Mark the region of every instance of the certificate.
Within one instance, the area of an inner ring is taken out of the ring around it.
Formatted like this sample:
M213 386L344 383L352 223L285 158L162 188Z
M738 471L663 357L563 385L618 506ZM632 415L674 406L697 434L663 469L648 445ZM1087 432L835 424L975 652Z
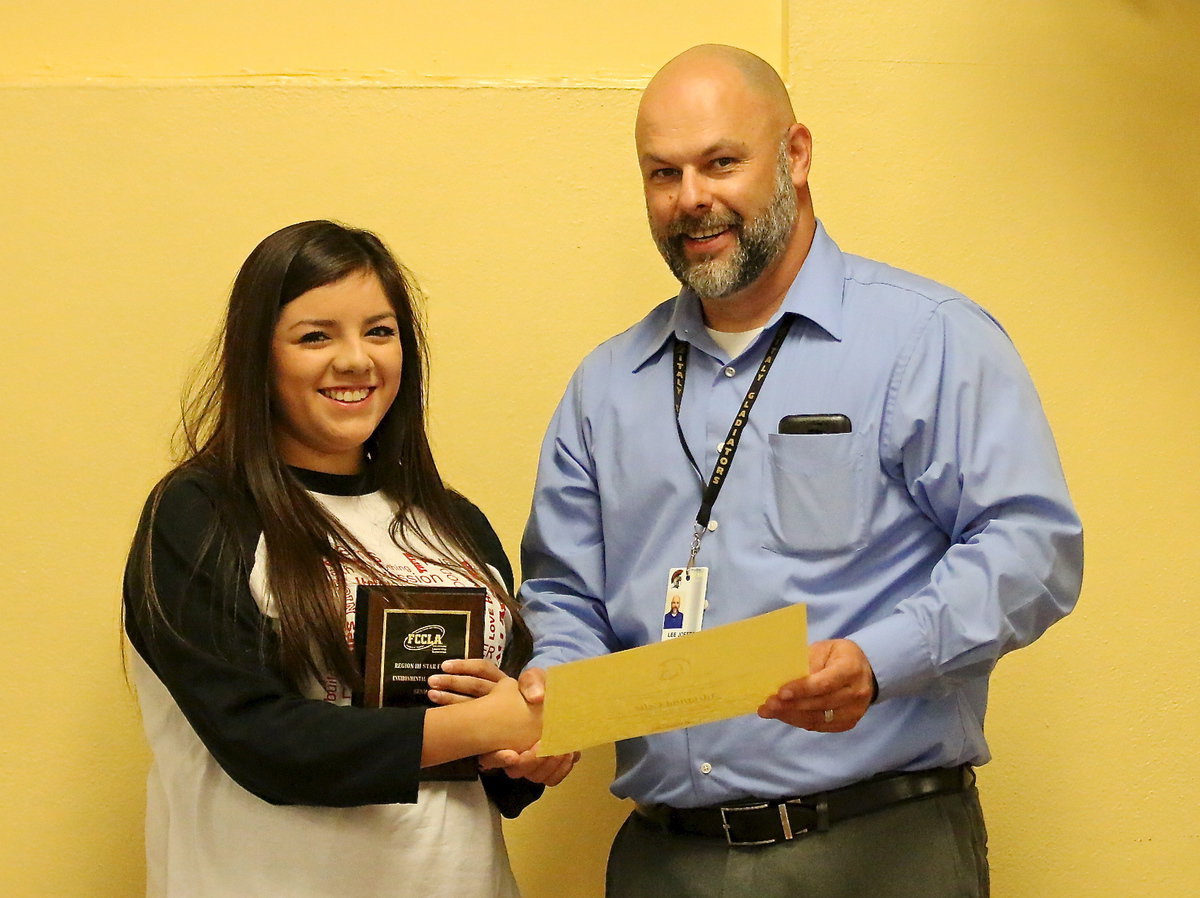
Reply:
M773 612L663 642L548 668L540 756L558 755L609 742L710 722L756 711L759 706L783 685L808 674L806 605L796 604Z

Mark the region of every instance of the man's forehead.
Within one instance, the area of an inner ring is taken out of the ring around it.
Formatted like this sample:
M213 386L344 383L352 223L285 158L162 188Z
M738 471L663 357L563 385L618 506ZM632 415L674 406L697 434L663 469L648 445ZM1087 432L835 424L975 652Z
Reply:
M745 146L759 141L768 133L774 134L778 113L761 93L753 90L735 69L725 66L676 72L651 82L643 96L638 112L635 134L639 155L656 152L655 145L688 145L696 153L726 143Z
M725 102L710 97L674 104L656 104L643 108L645 114L639 116L635 133L636 148L640 160L663 159L680 155L703 157L726 154L742 156L765 142L774 144L778 139L770 117L763 114L761 108L754 105Z

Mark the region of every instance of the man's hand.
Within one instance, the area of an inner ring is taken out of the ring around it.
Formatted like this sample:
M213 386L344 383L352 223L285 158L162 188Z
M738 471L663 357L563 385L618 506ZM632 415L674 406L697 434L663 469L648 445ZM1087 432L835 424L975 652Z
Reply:
M521 753L505 750L494 752L480 756L479 765L481 770L492 770L503 769L510 778L522 778L549 786L555 786L562 782L571 771L580 758L579 751L564 755L539 758L536 754L539 745L535 744L531 749Z
M558 785L569 774L580 757L580 752L542 758L536 757L537 744L522 752L507 750L492 752L479 757L480 770L504 770L510 778L522 778L550 786ZM531 668L522 673L518 681L522 695L529 704L541 704L544 700L545 674L541 668Z
M861 649L851 640L840 639L815 642L809 649L810 675L785 684L758 709L758 716L768 719L776 719L793 726L818 732L845 732L856 726L868 709L874 694L874 681L870 664ZM828 719L827 711L832 711L832 719Z

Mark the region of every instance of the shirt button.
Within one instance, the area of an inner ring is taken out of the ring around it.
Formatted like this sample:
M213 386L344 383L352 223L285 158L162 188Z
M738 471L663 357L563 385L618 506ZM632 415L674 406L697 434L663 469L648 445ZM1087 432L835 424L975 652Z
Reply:
M714 532L718 529L719 523L714 519L708 522L707 527L708 532Z
M736 372L735 368L732 366L728 366L723 369L723 374L727 377L731 377L735 376Z
M706 775L711 773L712 769L712 764L705 762L700 765L699 769L701 773Z

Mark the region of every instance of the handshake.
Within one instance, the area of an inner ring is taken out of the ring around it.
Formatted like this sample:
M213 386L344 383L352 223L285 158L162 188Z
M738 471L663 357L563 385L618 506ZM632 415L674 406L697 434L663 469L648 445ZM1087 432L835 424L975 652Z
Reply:
M504 769L508 775L554 786L568 775L580 753L570 750L752 713L786 725L822 733L839 733L855 728L876 698L877 688L870 663L857 643L845 639L823 640L806 646L806 608L794 605L687 637L561 665L552 670L556 700L553 720L542 726L547 674L540 668L528 668L517 680L507 676L491 662L476 659L444 661L441 673L429 677L429 699L437 706L426 713L425 748L443 750L427 763L477 755L482 770ZM438 740L435 733L457 713L461 726L455 726L456 739Z
M493 662L479 659L457 659L442 662L443 673L430 676L428 697L437 707L426 712L422 766L430 766L461 757L478 755L480 770L504 770L508 776L553 786L564 780L579 759L579 752L540 758L536 753L542 729L542 708L545 692L545 674L540 668L528 668L517 680L504 674ZM459 705L454 723L438 712Z

